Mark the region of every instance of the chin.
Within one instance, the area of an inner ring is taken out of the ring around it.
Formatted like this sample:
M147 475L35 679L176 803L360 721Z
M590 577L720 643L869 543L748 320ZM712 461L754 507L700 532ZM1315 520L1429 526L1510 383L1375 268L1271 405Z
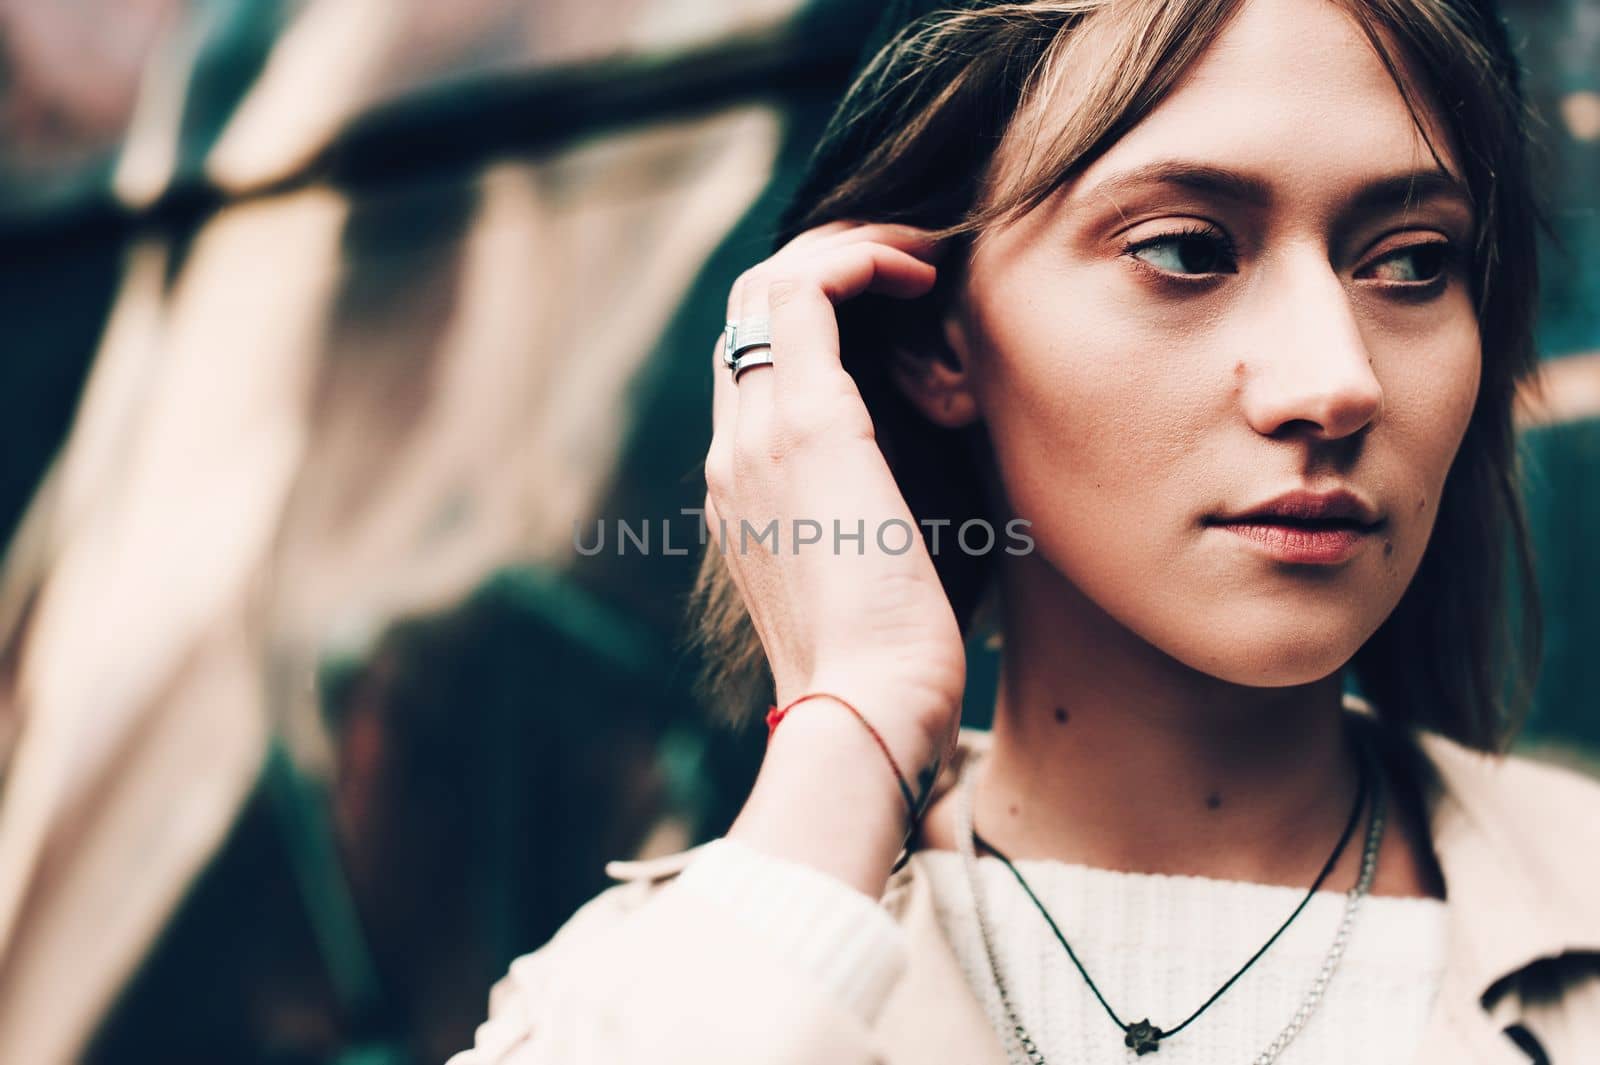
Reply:
M1320 655L1313 659L1309 657L1293 661L1277 659L1263 662L1227 662L1222 669L1216 668L1205 670L1209 674L1229 683L1245 687L1268 688L1284 688L1308 685L1321 680L1342 668L1349 660L1350 656L1334 656Z
M1253 687L1289 687L1314 683L1343 668L1352 659L1370 633L1346 619L1322 625L1303 617L1253 625L1215 624L1192 634L1193 639L1178 646L1155 644L1190 667L1230 683Z

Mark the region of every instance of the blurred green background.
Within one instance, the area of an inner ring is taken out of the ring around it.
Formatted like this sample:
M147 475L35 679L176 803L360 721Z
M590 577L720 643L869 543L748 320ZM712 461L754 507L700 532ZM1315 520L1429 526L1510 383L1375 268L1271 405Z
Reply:
M732 276L766 254L775 220L875 18L875 5L826 0L0 0L0 620L0 1061L399 1063L438 1061L470 1043L491 983L606 883L605 860L674 850L722 832L749 786L764 736L721 728L694 702L679 622L696 555L574 550L573 524L624 519L693 546L709 425L708 359ZM1506 8L1528 71L1554 239L1547 241L1541 327L1552 405L1528 416L1523 434L1548 633L1541 685L1522 749L1593 771L1600 733L1600 313L1600 3L1519 0ZM995 677L991 652L973 641L969 721L980 725Z

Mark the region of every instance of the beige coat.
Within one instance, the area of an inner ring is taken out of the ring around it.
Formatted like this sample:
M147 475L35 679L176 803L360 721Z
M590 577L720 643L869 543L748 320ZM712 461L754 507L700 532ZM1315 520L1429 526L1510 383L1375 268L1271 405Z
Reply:
M480 1027L474 1049L458 1054L449 1065L613 1065L622 1061L663 1065L928 1065L1004 1065L1007 1056L936 920L929 886L909 864L890 879L881 902L907 931L909 961L872 1027L792 965L788 967L730 925L715 906L690 893L658 891L694 856L694 849L654 860L610 863L607 873L621 881L583 907L544 948L517 960L491 993L489 1020ZM1600 1062L1600 785L1573 773L1519 757L1491 759L1430 733L1416 733L1396 747L1418 776L1447 893L1448 955L1436 1005L1415 1061L1419 1065L1595 1065ZM962 735L962 754L986 745L989 734L967 730ZM959 769L959 758L940 783L947 788Z

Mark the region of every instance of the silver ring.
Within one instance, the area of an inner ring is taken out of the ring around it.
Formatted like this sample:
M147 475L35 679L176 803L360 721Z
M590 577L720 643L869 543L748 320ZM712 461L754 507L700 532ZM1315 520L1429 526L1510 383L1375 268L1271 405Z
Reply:
M746 353L734 360L730 367L735 383L741 372L752 367L764 365L770 365L774 362L770 345L762 345L757 351L749 347L745 348Z
M770 322L766 319L747 319L742 322L728 321L725 327L724 364L736 372L742 366L759 364L749 360L741 361L740 357L744 352L757 347L770 348ZM771 362L769 355L765 361Z

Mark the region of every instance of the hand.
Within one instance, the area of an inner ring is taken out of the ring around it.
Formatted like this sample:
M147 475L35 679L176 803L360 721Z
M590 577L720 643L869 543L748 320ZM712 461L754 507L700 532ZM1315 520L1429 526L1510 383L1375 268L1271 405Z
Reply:
M871 418L854 381L841 365L836 304L867 292L902 298L923 296L935 285L937 248L925 231L906 226L835 222L807 231L740 277L729 295L728 320L769 319L774 364L745 369L736 384L722 360L721 339L714 350L713 434L706 461L707 496L705 510L713 550L722 538L726 561L766 652L780 706L803 692L826 690L850 700L883 734L911 779L953 743L965 681L965 653L959 627L916 522L875 440ZM819 542L798 545L796 531ZM821 709L803 704L795 717ZM768 527L775 522L777 551Z

